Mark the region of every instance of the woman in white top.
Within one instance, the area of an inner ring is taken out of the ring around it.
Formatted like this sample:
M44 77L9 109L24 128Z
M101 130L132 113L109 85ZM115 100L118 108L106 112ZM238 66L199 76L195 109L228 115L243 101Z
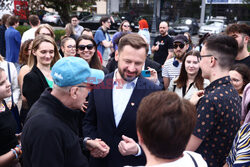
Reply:
M200 66L199 68L199 63L200 53L197 51L191 50L183 57L183 61L179 77L175 78L171 80L170 85L168 89L170 91L172 91L178 94L179 96L189 100L193 94L199 90L203 90L208 84L209 86L209 81L204 79L202 76Z

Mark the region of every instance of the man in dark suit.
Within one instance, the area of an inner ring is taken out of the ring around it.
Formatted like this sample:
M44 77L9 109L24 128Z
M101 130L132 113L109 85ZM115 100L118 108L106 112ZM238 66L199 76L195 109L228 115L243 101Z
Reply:
M138 140L136 130L136 115L137 109L142 98L155 91L160 90L160 87L155 84L151 81L142 77L141 74L142 67L144 66L148 49L148 45L144 40L144 39L137 34L128 34L120 39L117 52L116 53L115 58L118 62L118 69L113 73L107 75L102 83L96 87L94 89L90 94L89 99L89 104L83 125L84 143L93 142L93 139L99 138L107 144L110 148L109 152L99 152L91 156L90 161L90 166L95 167L121 167L126 165L130 165L134 166L139 165L145 165L145 156L138 144L137 145ZM157 76L156 71L150 69L152 78Z

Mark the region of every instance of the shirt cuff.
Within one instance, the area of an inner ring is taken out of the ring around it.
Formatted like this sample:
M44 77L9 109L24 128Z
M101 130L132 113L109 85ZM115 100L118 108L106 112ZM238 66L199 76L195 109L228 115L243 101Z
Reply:
M136 144L138 148L138 153L133 156L140 156L142 151L141 150L141 146L140 148L139 144L136 143Z

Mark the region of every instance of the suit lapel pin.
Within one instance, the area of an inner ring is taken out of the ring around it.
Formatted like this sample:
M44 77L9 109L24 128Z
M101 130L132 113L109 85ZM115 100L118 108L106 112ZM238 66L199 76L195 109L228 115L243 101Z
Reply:
M132 106L134 106L136 104L132 102L131 105Z

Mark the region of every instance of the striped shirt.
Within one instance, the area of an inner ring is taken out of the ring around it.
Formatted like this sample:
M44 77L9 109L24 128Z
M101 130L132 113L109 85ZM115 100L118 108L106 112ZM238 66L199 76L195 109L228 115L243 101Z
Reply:
M165 63L162 70L162 76L167 78L171 78L169 79L171 80L176 77L178 77L180 73L181 65L183 63L179 63L179 64L176 68L173 64L174 60L174 58L170 58L172 59L168 59Z
M233 144L228 157L227 158L227 163L230 167L235 166L250 166L250 122L241 126L240 130L238 131L233 143Z

